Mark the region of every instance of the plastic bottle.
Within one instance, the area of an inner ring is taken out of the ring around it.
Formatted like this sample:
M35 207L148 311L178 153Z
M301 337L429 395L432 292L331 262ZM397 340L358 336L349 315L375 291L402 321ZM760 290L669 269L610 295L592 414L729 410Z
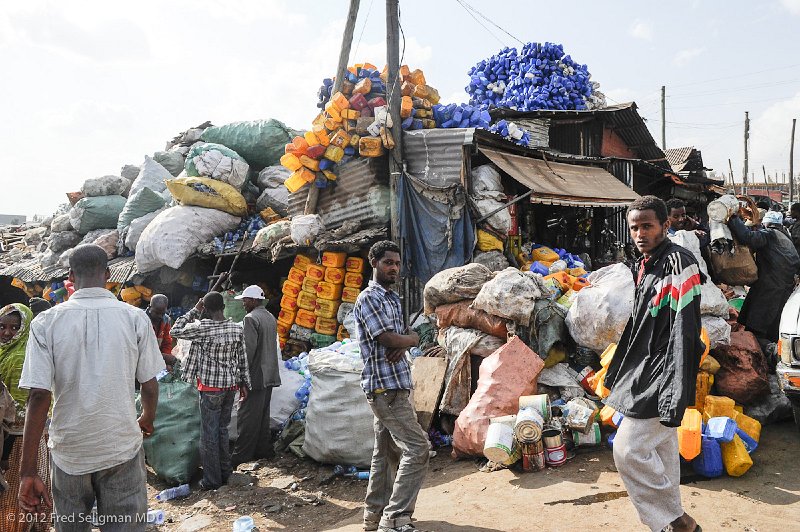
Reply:
M336 465L334 468L334 474L338 476L342 476L344 475L348 476L352 476L358 473L357 467L352 465L351 466L343 465Z
M159 493L155 498L159 501L165 501L174 499L187 497L191 492L189 484L182 484L182 485L166 489Z
M708 478L715 478L721 476L724 470L720 445L718 441L703 434L702 439L702 451L691 463L693 469L696 473Z
M254 519L250 516L242 516L235 521L233 525L233 532L250 532L254 527Z
M165 519L165 515L163 510L157 509L159 510L148 510L146 518L148 524L155 525L160 525L164 523Z

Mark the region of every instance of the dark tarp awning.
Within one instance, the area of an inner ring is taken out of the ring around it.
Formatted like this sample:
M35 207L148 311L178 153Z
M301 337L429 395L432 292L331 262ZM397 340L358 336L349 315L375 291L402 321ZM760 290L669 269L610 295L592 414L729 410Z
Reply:
M535 203L582 207L616 207L628 205L641 197L603 168L558 163L517 155L510 154L486 148L479 149L497 166L527 188L533 190L531 201Z

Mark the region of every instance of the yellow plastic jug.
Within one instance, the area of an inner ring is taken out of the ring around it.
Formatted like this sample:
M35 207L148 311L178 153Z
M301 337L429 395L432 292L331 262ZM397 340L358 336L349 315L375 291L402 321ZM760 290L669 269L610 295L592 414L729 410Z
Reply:
M302 287L302 291L312 294L316 295L316 287L320 281L319 281L310 277L306 277L303 282Z
M318 145L320 144L319 140L313 131L308 131L304 133L304 137L309 147Z
M304 327L310 329L314 329L316 325L317 320L317 316L311 311L303 309L298 310L295 322L298 326Z
M329 300L318 298L316 301L315 315L322 318L334 319L336 317L338 309L340 305L340 301Z
M280 308L291 311L298 311L297 299L290 296L284 295L281 299L280 304Z
M478 228L477 235L477 246L480 251L485 252L496 250L502 252L503 250L503 243L500 239L488 232Z
M325 111L333 121L340 122L340 124L343 119L341 115L341 110L330 100L325 106Z
M344 285L347 287L359 288L360 289L363 284L363 275L360 273L346 272L344 279Z
M340 112L350 107L349 101L347 97L340 92L338 92L332 96L330 102L334 104L334 105Z
M325 267L317 264L310 264L306 271L306 276L317 281L323 281L325 273Z
M291 328L292 324L288 324L280 321L278 321L276 325L276 328L278 336L288 336Z
M354 109L347 109L342 112L342 115L343 119L348 120L357 120L360 116L360 112Z
M290 326L294 323L296 316L296 311L293 311L284 309L280 309L277 322L283 323Z
M328 267L326 270L324 281L329 283L337 285L343 284L345 279L345 274L346 272L344 268L338 268Z
M345 266L347 258L346 253L342 252L333 252L325 251L322 256L322 265L328 268L341 268Z
M344 326L345 325L339 325L337 332L337 341L341 341L347 338L350 338L349 332L347 330Z
M337 300L341 299L343 290L343 285L337 285L323 281L321 281L317 286L317 297L330 300Z
M333 181L337 179L337 178L336 174L329 170L323 170L323 175L329 180Z
M313 263L313 261L310 257L303 255L298 254L295 258L293 262L293 267L294 267L304 272L306 271L309 265Z
M599 416L602 424L611 427L616 428L613 422L613 416L616 411L611 407L605 404L601 410L600 409Z
M735 403L733 399L722 396L707 395L705 401L704 414L710 418L715 417L734 417L734 407Z
M299 160L305 168L314 172L319 171L319 160L312 158L306 155L302 155ZM326 157L328 151L332 148L329 146L326 150Z
M330 143L337 147L343 148L349 143L350 139L350 135L343 129L339 129L332 135Z
M533 261L537 261L551 264L557 260L559 260L558 254L550 248L545 246L542 246L531 250L530 254Z
M301 188L306 184L315 180L315 174L306 167L302 167L297 170L288 178L284 184L291 193L295 192ZM302 157L306 157L304 154Z
M308 310L313 312L316 308L316 302L317 298L316 294L312 294L302 290L297 299L297 304L300 309Z
M300 163L299 158L295 155L291 153L287 153L280 157L280 164L286 168L293 172L297 170L302 167L302 163Z
M743 442L739 436L736 434L731 442L721 443L722 457L724 466L728 475L735 477L741 476L748 471L753 464L752 459L746 449Z
M419 69L416 69L410 73L410 80L413 84L418 85L426 85L426 80L423 71Z
M361 137L359 141L359 155L366 157L378 157L384 154L384 148L380 138L378 137Z
M328 335L336 335L338 327L338 322L334 319L319 317L316 320L315 329L317 333Z
M332 118L327 118L324 124L327 130L332 131L336 131L342 127L342 121L341 116L339 120Z
M410 80L402 82L401 87L401 96L405 96L410 97L414 94L415 89L415 85Z
M401 101L401 117L405 119L411 116L411 114L413 107L413 102L410 96L402 96Z
M342 148L333 145L329 145L326 150L324 156L325 158L330 160L336 163L340 162L344 156L344 152Z
M313 125L312 130L319 141L320 144L327 147L330 143L330 137L326 129L323 124Z
M361 94L366 95L371 91L372 85L370 78L365 78L356 83L352 92L354 94Z
M282 286L282 295L288 295L292 297L298 297L300 292L302 289L302 285L299 285L292 281L287 279Z
M362 273L364 269L364 259L360 257L347 257L345 264L346 272Z
M738 411L735 411L733 419L741 429L757 442L760 440L761 426L760 422Z
M302 286L303 281L306 277L306 273L301 270L297 267L293 266L289 271L287 278L288 280L297 285Z
M361 291L361 290L356 288L350 287L344 287L342 291L342 302L355 303Z
M687 408L685 412L678 431L678 439L680 455L687 460L691 460L700 454L702 447L702 416L700 412L692 408Z
M714 376L707 372L702 370L698 372L696 380L696 400L694 406L697 410L704 414L704 420L707 421L708 417L706 414L706 398L710 392L712 386L714 382Z

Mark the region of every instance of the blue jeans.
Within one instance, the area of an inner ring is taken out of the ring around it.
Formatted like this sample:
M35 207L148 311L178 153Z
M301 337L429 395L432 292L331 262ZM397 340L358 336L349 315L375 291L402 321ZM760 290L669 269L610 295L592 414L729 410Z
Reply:
M102 525L100 530L113 532L145 531L147 506L146 477L144 461L144 453L141 448L134 458L119 465L100 471L79 475L71 475L64 472L52 461L51 466L52 489L55 515L57 515L54 525L58 532L89 532L91 528L91 510L96 499L97 505L97 519Z
M200 392L201 434L200 454L203 470L203 483L207 488L216 489L226 483L232 472L231 458L229 448L229 441L228 426L230 422L233 404L235 396L235 389L217 392Z

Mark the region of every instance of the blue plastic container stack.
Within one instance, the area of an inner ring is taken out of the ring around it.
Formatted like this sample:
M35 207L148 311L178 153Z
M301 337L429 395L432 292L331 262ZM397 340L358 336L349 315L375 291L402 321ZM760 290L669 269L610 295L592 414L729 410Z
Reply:
M306 408L308 404L312 377L308 367L308 353L304 352L283 362L286 368L299 373L304 376L305 380L303 384L295 391L295 397L301 404L300 408L292 415L292 419L297 420L305 419Z
M715 478L721 476L724 470L721 451L720 443L707 435L702 434L701 453L691 461L693 470L698 474L708 478Z

